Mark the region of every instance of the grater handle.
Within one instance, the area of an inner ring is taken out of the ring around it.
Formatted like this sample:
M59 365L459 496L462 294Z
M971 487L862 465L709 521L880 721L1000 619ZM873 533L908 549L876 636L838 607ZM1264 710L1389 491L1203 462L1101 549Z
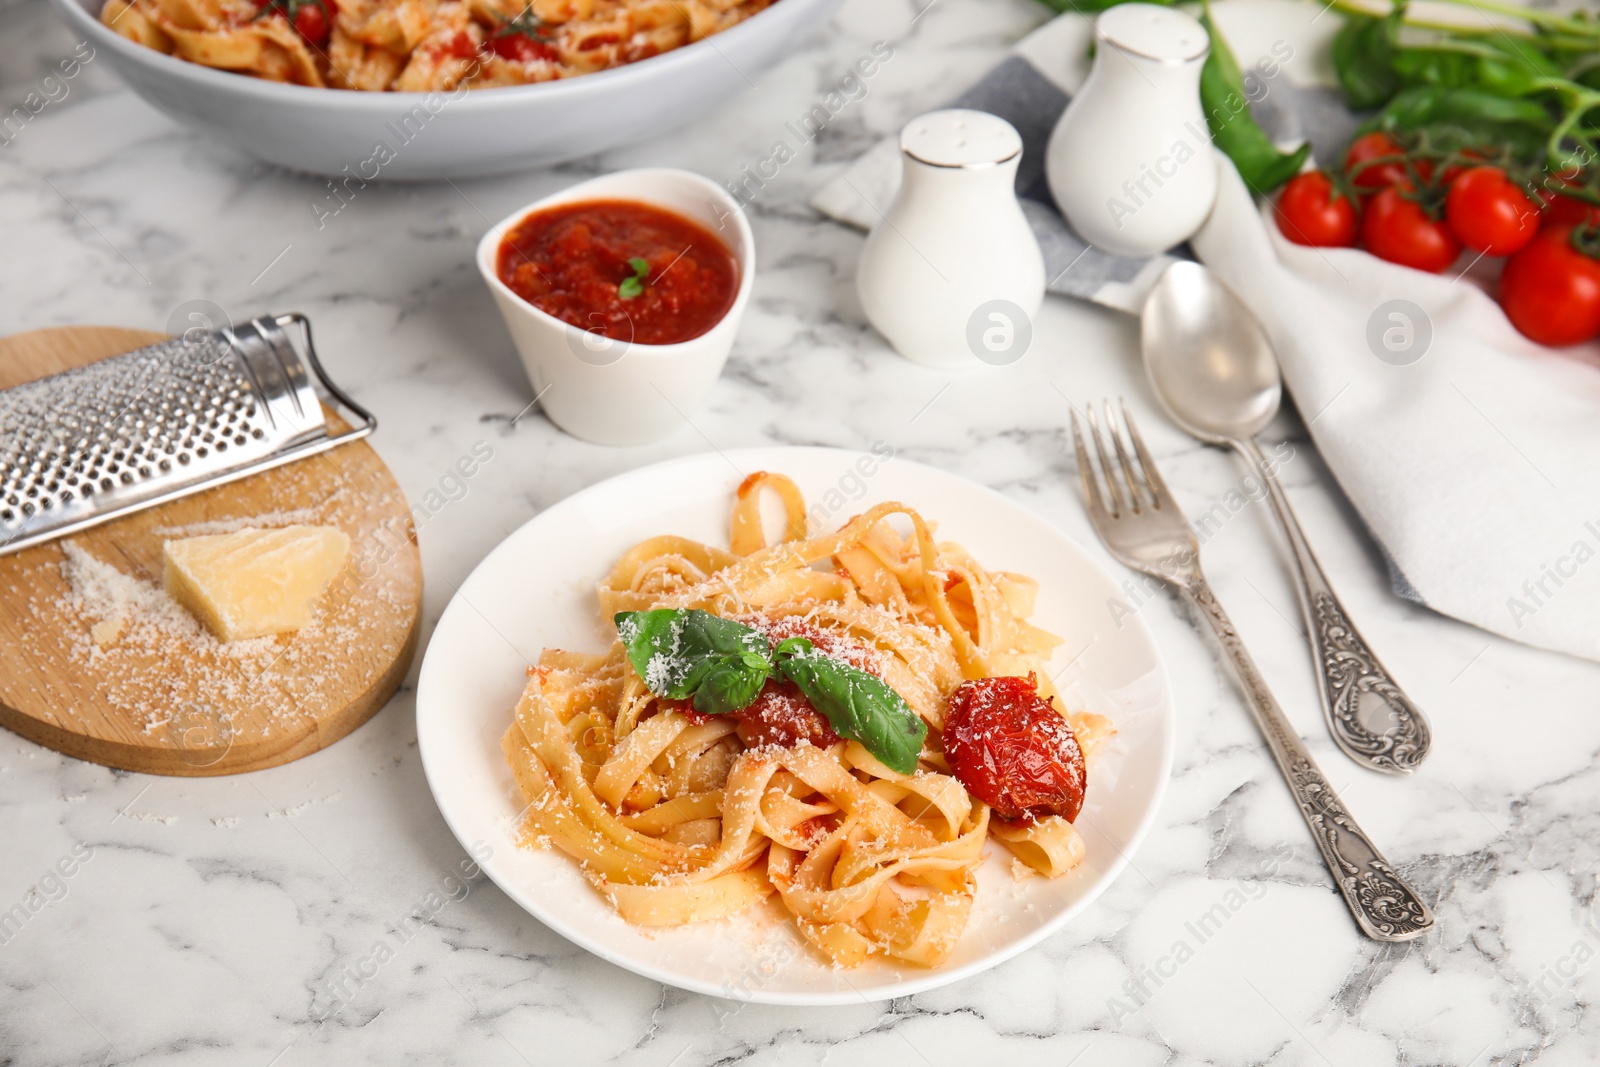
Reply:
M290 312L270 317L253 320L258 329L263 327L280 333L289 327L298 326L303 344L294 346L325 391L348 413L357 417L357 423L348 431L325 439L329 446L359 439L369 435L378 427L376 418L332 381L321 364L314 345L310 321L303 313Z

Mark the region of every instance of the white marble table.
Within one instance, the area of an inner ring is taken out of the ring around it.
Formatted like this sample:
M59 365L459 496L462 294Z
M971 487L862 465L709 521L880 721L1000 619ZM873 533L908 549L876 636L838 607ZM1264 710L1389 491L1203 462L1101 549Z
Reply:
M1396 781L1358 770L1335 751L1320 721L1292 590L1260 504L1239 509L1207 545L1208 571L1285 705L1374 837L1438 905L1437 934L1406 946L1379 946L1357 935L1211 647L1164 594L1145 605L1177 684L1179 749L1174 779L1156 826L1131 868L1087 915L1039 947L980 977L902 1002L820 1010L741 1006L665 988L590 957L531 919L488 882L456 880L464 854L434 808L418 761L410 687L347 741L287 767L235 778L186 780L115 773L0 735L0 912L21 903L25 919L0 928L0 1064L600 1063L824 1062L1131 1064L1573 1064L1592 1061L1600 1044L1596 860L1600 857L1599 666L1515 646L1397 601L1297 422L1276 428L1296 449L1283 474L1312 539L1368 637L1434 719L1437 751L1415 779ZM385 421L375 441L413 500L423 497L476 441L490 441L496 457L421 530L430 627L459 581L506 532L577 488L661 457L760 443L891 444L898 453L989 483L1051 519L1102 557L1079 506L1060 431L1072 400L1126 394L1189 510L1225 503L1241 477L1229 457L1183 438L1157 414L1139 373L1131 321L1052 299L1022 363L956 385L895 358L864 323L850 284L860 235L821 221L804 204L812 189L870 142L978 75L1045 13L1027 0L934 0L851 0L833 26L720 110L667 138L552 171L454 185L371 187L317 229L323 182L263 167L169 125L92 61L68 92L0 144L0 328L91 322L161 329L185 300L212 299L238 315L294 308L310 313L337 375ZM762 263L754 303L727 373L695 420L660 447L615 451L578 443L525 409L533 398L469 257L486 221L589 173L637 164L683 165L723 179L767 154L784 121L802 113L879 39L895 50L867 90L752 203ZM9 113L74 44L40 0L0 0L0 106ZM1229 917L1202 942L1192 924L1220 904ZM334 988L339 1009L317 1021ZM397 935L412 912L427 923Z

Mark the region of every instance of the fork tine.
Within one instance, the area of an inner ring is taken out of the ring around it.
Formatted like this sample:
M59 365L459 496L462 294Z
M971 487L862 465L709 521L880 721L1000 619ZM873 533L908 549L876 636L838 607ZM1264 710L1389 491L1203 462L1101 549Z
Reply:
M1123 499L1121 487L1116 476L1116 470L1105 448L1094 405L1086 405L1087 418L1090 434L1093 440L1101 474L1104 478L1109 494L1111 518L1120 518L1126 507ZM1114 425L1109 428L1112 435L1116 433Z
M1077 463L1081 479L1086 502L1091 509L1091 516L1097 525L1105 519L1109 519L1099 486L1097 478L1088 453L1076 410L1071 411L1071 425Z
M1110 399L1102 401L1110 437L1128 489L1132 510L1136 515L1142 511L1143 505L1140 489L1144 482L1135 474L1128 449L1124 442L1123 433L1117 428L1117 422ZM1124 416L1126 412L1124 404Z
M1164 482L1154 461L1146 447L1124 399L1121 404L1123 418L1145 477L1146 487L1150 493L1154 507L1159 508L1175 507L1175 499Z

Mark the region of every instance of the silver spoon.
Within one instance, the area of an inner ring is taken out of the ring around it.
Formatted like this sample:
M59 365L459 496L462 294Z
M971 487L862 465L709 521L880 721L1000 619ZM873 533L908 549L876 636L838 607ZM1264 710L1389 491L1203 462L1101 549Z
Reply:
M1170 416L1189 433L1209 443L1234 448L1262 483L1297 564L1301 601L1314 654L1325 716L1334 740L1349 757L1370 769L1397 774L1413 772L1429 751L1432 737L1426 718L1389 675L1352 624L1317 561L1264 452L1255 438L1277 414L1283 385L1274 350L1258 320L1230 289L1199 263L1178 262L1163 274L1143 307L1141 333L1145 366L1157 397Z

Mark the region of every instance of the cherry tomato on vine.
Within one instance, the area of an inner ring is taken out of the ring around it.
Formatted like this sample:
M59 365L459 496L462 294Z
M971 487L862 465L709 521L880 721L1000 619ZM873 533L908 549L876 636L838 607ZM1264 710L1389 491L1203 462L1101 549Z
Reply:
M1539 229L1539 206L1498 167L1480 166L1466 170L1451 184L1447 195L1446 216L1450 229L1461 242L1472 250L1494 256L1509 256L1524 248L1532 241Z
M1373 193L1389 186L1406 182L1409 176L1404 163L1398 158L1382 163L1372 162L1387 157L1404 157L1405 149L1389 135L1381 131L1374 131L1361 136L1351 143L1345 157L1345 171L1354 186L1363 193ZM1425 179L1431 175L1431 164L1426 161L1417 161L1418 174Z
M1461 243L1444 220L1432 217L1420 204L1404 195L1402 186L1392 186L1378 192L1367 204L1363 214L1361 229L1363 243L1369 251L1387 261L1434 273L1442 272L1454 262L1461 250Z
M1488 157L1484 153L1474 149L1463 149L1455 153L1461 161L1449 163L1439 172L1439 183L1448 188L1462 174L1478 164L1487 162Z
M1548 346L1565 346L1600 337L1600 261L1593 256L1600 248L1600 234L1590 226L1557 225L1544 228L1528 246L1507 261L1500 280L1500 302L1511 322L1528 338Z
M1276 209L1280 230L1289 240L1302 245L1325 247L1348 247L1355 245L1358 228L1357 208L1350 198L1337 192L1328 176L1320 171L1310 171L1291 178L1280 194Z
M1541 190L1541 198L1544 202L1544 222L1548 225L1575 225L1585 222L1600 223L1600 206L1571 196Z

